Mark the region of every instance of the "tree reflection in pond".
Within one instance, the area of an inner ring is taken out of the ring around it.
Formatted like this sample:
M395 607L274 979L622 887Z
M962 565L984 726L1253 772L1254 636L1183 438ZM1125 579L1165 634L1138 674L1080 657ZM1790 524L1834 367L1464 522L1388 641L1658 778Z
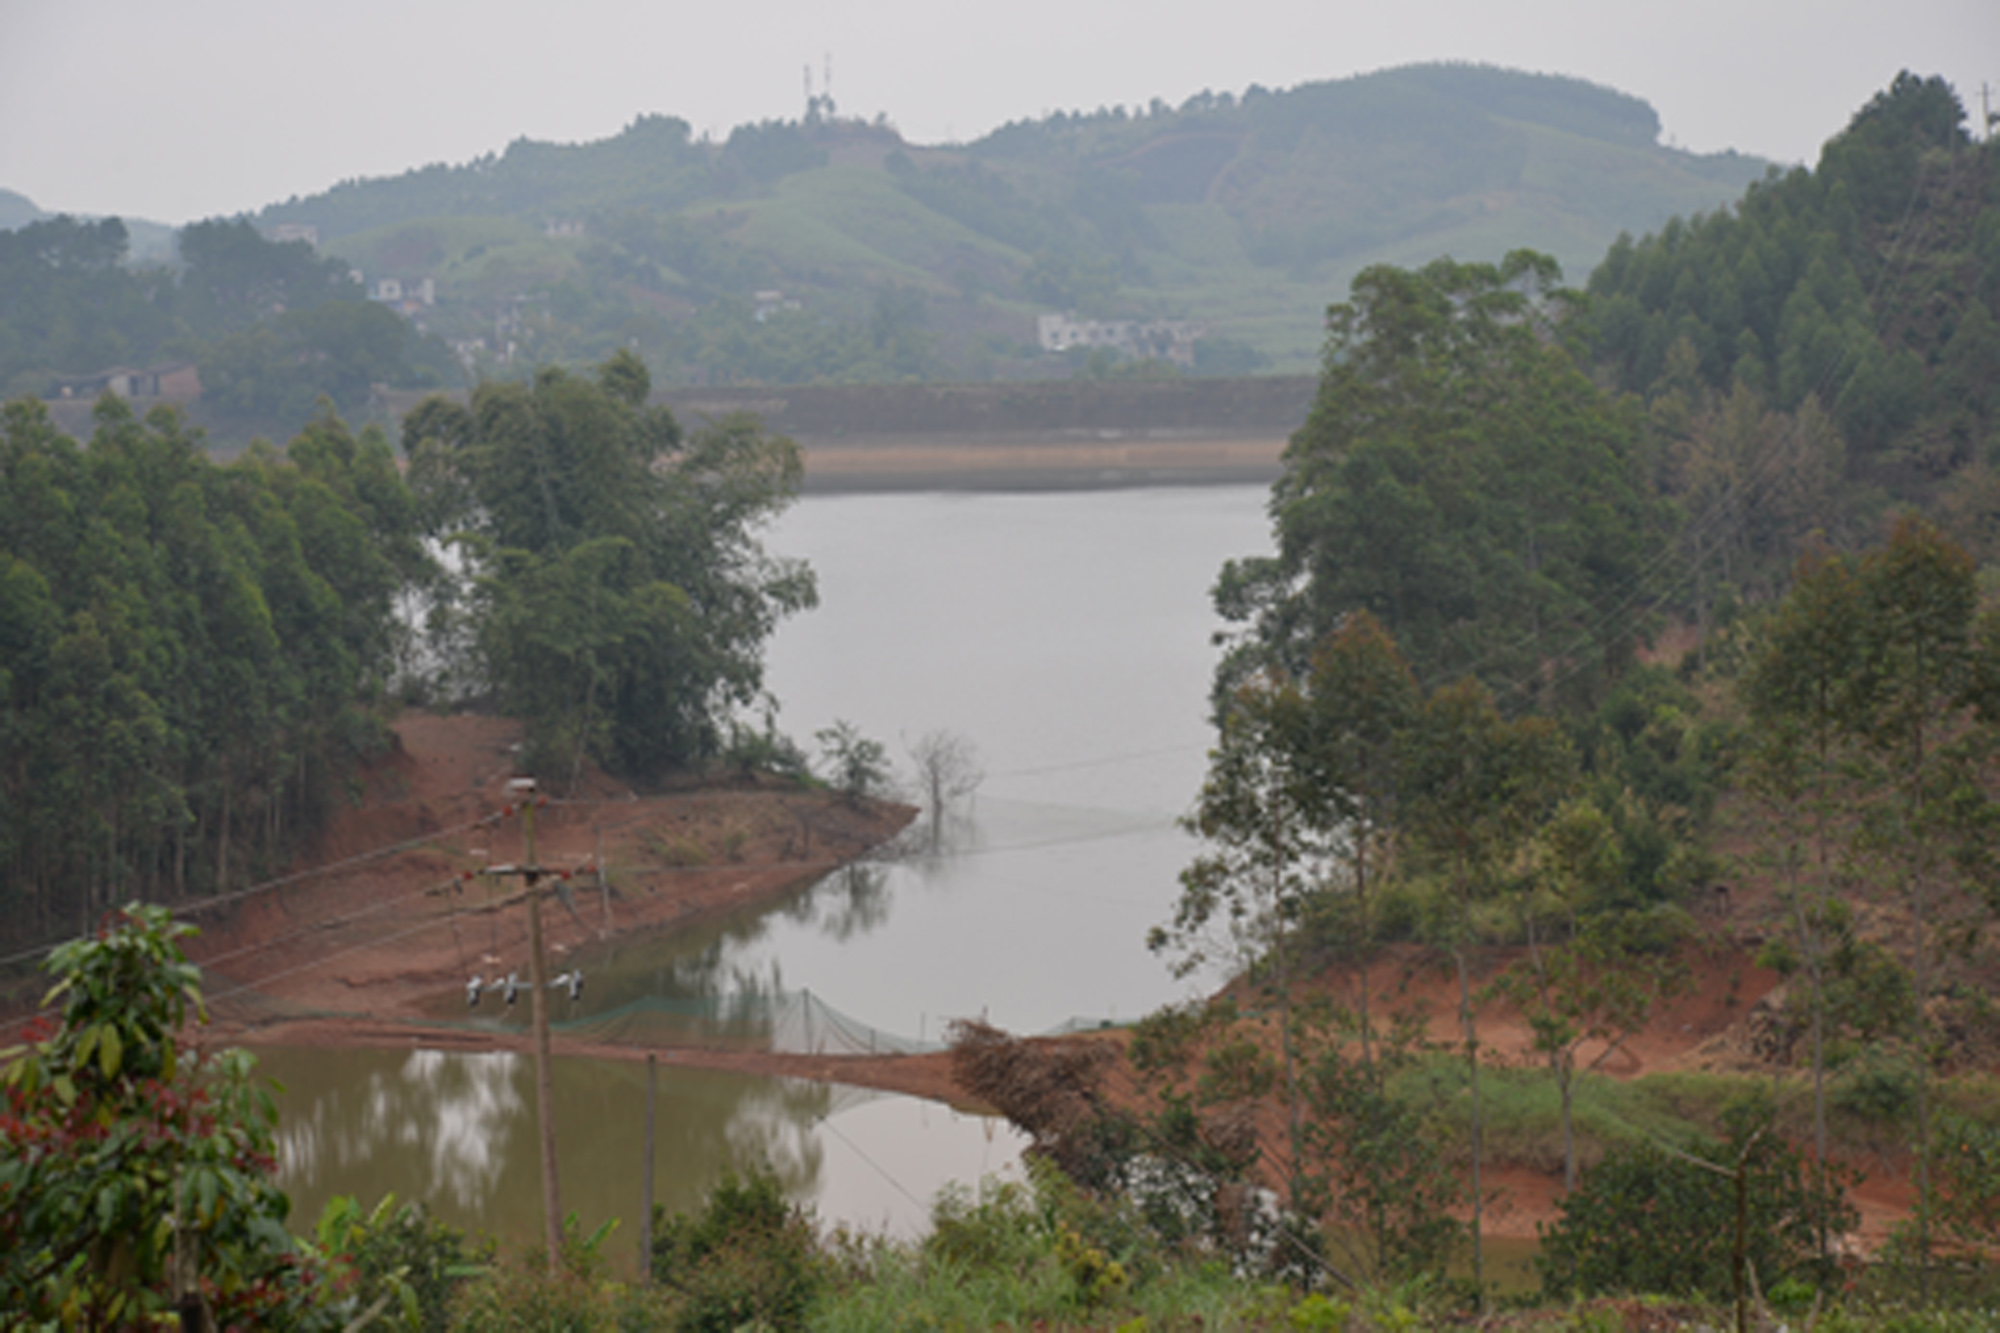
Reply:
M844 942L878 928L887 921L892 903L887 870L880 864L855 861L823 880L807 901L822 933L835 941Z
M334 1194L353 1194L369 1204L388 1192L421 1201L452 1224L502 1234L532 1235L539 1224L540 1195L528 1060L515 1054L278 1050L262 1053L261 1068L281 1084L280 1183L294 1199L296 1224L305 1226ZM829 1086L675 1068L668 1061L661 1070L657 1139L658 1199L672 1209L692 1207L727 1165L767 1163L795 1198L818 1195L823 1148L811 1128L834 1108L834 1091ZM565 1200L588 1229L615 1215L629 1223L638 1213L646 1070L644 1064L565 1059L556 1065L556 1117Z
M422 1201L451 1224L519 1241L539 1235L541 1199L530 1088L531 1062L519 1055L275 1048L259 1052L261 1071L280 1082L280 1182L294 1200L293 1228L308 1228L332 1195L351 1194L370 1206L388 1193ZM961 1115L937 1104L845 1087L686 1069L663 1057L659 1071L655 1198L672 1211L697 1207L726 1167L768 1162L794 1199L816 1205L823 1220L913 1236L923 1231L932 1194L947 1181L970 1182L1017 1166L1021 1139L1004 1121ZM565 1204L588 1230L615 1216L623 1225L611 1253L623 1265L633 1242L642 1180L645 1063L562 1058L556 1062L556 1109Z

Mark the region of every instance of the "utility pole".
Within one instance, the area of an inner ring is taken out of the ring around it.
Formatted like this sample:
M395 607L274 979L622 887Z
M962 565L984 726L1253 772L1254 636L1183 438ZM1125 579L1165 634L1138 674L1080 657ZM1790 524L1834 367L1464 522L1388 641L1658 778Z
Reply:
M563 1223L555 1133L549 1023L546 994L547 978L541 920L539 880L552 872L538 863L535 850L535 812L539 799L534 778L516 778L509 783L509 791L521 799L525 845L524 864L493 866L483 872L490 875L518 875L526 887L530 952L530 984L541 1167L545 1212L545 1235L550 1272L559 1270Z
M640 1285L651 1286L652 1280L653 1222L655 1170L655 1137L657 1090L657 1058L655 1052L647 1053L647 1090L645 1106L645 1132L642 1176L639 1257Z

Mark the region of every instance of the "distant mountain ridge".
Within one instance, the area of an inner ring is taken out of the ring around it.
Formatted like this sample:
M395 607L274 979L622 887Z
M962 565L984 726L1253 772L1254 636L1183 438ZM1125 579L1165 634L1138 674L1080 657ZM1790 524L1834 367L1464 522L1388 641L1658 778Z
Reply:
M1320 313L1366 262L1492 257L1521 244L1553 252L1579 281L1617 236L1730 202L1768 165L1735 152L1700 156L1659 145L1659 118L1644 100L1578 79L1469 65L1420 65L1284 90L1195 95L1180 105L1061 114L1007 124L966 145L912 145L886 123L839 119L818 103L805 119L739 126L723 141L698 140L677 117L642 115L616 137L573 146L520 140L474 161L349 182L263 209L258 223L312 226L322 245L371 274L433 278L440 295L432 326L501 354L581 361L635 341L666 382L998 378L1052 374L1049 356L1033 345L1035 313L1062 309L1105 318L1183 317L1203 323L1217 372L1308 369L1318 354Z
M12 190L0 189L0 230L12 230L50 216L40 209L26 196Z
M884 124L824 119L739 126L725 142L696 141L686 120L645 114L611 139L568 145L525 139L461 165L431 164L390 177L347 180L320 194L269 205L256 216L261 223L308 222L328 241L402 222L441 216L505 216L537 221L629 206L668 209L753 194L785 175L829 165L834 146L872 137L905 150L1060 173L1082 168L1131 172L1132 194L1144 205L1201 202L1200 179L1215 177L1240 154L1324 156L1328 143L1381 145L1347 164L1344 177L1394 148L1423 144L1433 159L1403 167L1430 179L1464 171L1483 184L1509 177L1523 155L1522 127L1534 127L1628 148L1653 149L1697 179L1726 179L1735 190L1763 173L1766 163L1731 152L1703 156L1658 147L1659 117L1644 100L1579 79L1478 66L1430 63L1273 92L1254 85L1243 95L1200 93L1173 109L1160 102L1138 115L1121 108L1011 122L966 145L911 145Z
M1012 122L966 144L910 144L888 122L841 118L823 97L800 119L738 126L724 140L697 139L678 117L646 114L604 141L567 145L520 140L462 165L434 164L270 205L253 216L267 237L305 237L364 276L371 294L452 343L469 375L505 376L534 363L592 364L621 346L639 349L661 385L941 382L1192 373L1226 375L1310 372L1318 363L1324 310L1367 263L1421 264L1439 255L1490 260L1522 245L1553 254L1579 284L1618 237L1731 204L1767 165L1734 152L1699 156L1659 144L1659 118L1644 100L1576 78L1434 63L1274 91L1259 88ZM128 219L131 263L171 262L175 232ZM0 229L51 217L19 193L0 192ZM1038 324L1048 314L1074 315L1059 340Z
M173 257L176 229L164 224L129 217L120 219L127 228L131 259L138 263L166 262ZM12 231L37 222L51 219L59 215L40 208L31 198L16 191L0 188L0 231ZM81 220L95 220L91 215L76 215Z

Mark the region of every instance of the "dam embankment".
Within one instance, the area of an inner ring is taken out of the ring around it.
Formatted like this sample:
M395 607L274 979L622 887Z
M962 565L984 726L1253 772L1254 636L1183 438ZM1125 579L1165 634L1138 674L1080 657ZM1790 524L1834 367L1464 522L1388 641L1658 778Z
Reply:
M1062 381L944 385L745 387L664 390L653 395L688 426L740 411L757 414L767 428L797 440L805 455L804 489L809 493L872 492L907 490L1049 490L1136 486L1267 483L1277 475L1285 441L1305 420L1317 383L1311 376L1153 381Z

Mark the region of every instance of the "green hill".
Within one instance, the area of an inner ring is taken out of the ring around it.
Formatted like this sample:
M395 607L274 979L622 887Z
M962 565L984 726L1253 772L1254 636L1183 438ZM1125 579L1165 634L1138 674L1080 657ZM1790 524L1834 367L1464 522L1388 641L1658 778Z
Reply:
M128 235L128 260L134 264L167 263L175 256L175 229L164 224L125 217L122 221ZM0 231L12 231L58 216L42 209L30 198L16 191L0 188Z
M376 277L435 280L438 301L426 326L483 348L487 360L588 360L636 344L664 382L1047 377L1079 368L1035 346L1037 314L1073 310L1085 318L1198 320L1198 368L1225 373L1307 370L1317 362L1323 310L1367 262L1493 257L1524 243L1554 254L1579 281L1618 235L1732 200L1767 164L1731 153L1701 157L1659 145L1657 115L1641 100L1578 80L1465 65L1423 65L1286 90L1197 95L1180 106L1056 115L1007 125L968 145L915 146L889 128L815 112L803 121L740 126L723 142L695 140L682 120L648 115L607 141L569 146L524 141L461 166L431 165L393 178L356 181L265 209L258 222L312 224L326 249Z
M1621 238L1589 281L1598 316L1597 354L1622 388L1655 396L1674 389L1676 376L1717 394L1744 384L1782 411L1795 411L1810 397L1832 413L1857 459L1899 464L1918 476L1940 477L1985 457L2000 368L2000 149L1968 135L1963 108L1946 83L1905 73L1855 115L1849 126L1826 144L1819 165L1760 181L1734 208L1673 222L1636 242Z

